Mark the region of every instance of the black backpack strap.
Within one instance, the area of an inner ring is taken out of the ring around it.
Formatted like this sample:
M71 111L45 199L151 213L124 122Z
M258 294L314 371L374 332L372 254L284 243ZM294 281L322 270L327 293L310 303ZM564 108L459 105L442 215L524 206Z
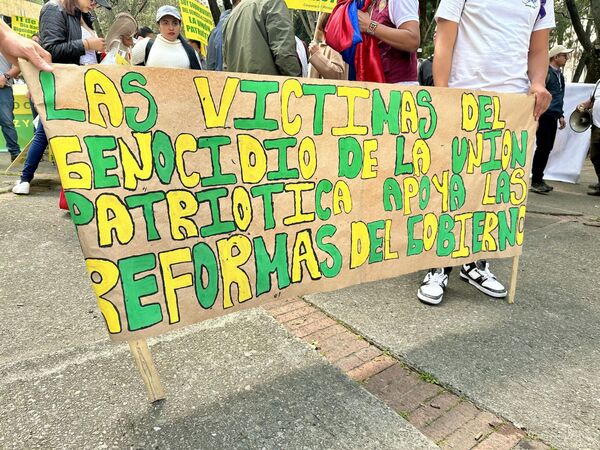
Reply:
M195 51L181 35L179 35L179 39L182 44L185 51L188 57L190 65L190 69L196 70L200 70L202 69Z
M151 50L154 43L154 40L149 40L146 46L145 51L144 61L143 65L146 65Z

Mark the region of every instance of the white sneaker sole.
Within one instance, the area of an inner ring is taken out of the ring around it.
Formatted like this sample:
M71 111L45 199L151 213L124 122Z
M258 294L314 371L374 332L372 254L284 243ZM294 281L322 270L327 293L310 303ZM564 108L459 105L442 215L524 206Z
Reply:
M463 274L461 270L459 275L462 280L468 283L487 295L494 298L505 298L507 295L507 291L499 292L490 290L479 284L473 280L467 275Z
M417 296L418 298L421 302L432 305L437 305L441 303L443 298L443 295L438 298L435 298L429 297L423 294L418 289Z

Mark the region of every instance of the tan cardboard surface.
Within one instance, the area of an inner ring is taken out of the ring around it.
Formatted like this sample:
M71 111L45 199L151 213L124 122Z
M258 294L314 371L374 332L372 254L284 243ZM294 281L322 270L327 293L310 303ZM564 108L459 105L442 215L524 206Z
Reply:
M99 304L113 340L152 336L211 317L257 305L274 298L326 291L425 269L520 254L535 126L532 97L412 86L330 81L168 69L98 66L78 67L57 65L54 74L40 74L30 66L22 66L52 146Z

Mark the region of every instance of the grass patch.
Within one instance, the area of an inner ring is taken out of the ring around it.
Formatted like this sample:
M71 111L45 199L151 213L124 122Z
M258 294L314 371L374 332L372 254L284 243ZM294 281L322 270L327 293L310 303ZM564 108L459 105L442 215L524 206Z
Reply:
M435 376L430 373L426 372L423 372L419 374L420 379L428 383L432 384L439 385L439 381L435 378Z
M408 421L409 421L410 415L410 413L406 411L398 411L397 413L403 418Z

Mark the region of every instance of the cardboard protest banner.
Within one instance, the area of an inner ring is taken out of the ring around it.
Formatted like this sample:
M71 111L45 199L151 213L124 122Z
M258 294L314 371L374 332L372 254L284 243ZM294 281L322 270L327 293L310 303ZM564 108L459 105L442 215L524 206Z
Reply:
M197 0L179 0L180 9L182 16L182 26L186 38L198 41L204 45L208 45L208 38L211 31L215 25L209 8Z
M18 34L27 38L30 38L39 31L39 23L37 19L27 17L19 16L13 16L11 24L12 29Z
M532 148L534 140L533 97L413 86L275 77L231 73L116 66L75 67L57 65L54 73L40 73L24 62L23 71L47 132L91 279L110 336L114 341L144 338L233 311L258 306L271 299L332 290L429 268L456 265L480 258L512 257L521 254Z
M289 9L303 10L319 12L331 13L336 4L336 0L285 0L287 5Z

